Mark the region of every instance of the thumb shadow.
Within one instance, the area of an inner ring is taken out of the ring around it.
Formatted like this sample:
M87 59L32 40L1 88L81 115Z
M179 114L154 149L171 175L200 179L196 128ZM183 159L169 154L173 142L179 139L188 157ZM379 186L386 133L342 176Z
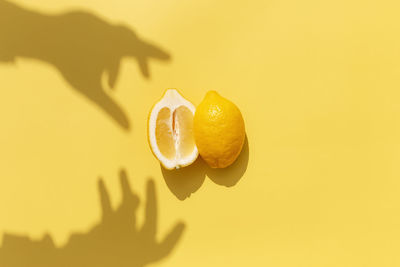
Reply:
M7 63L15 62L19 58L28 58L38 60L51 65L56 69L75 91L93 103L103 111L119 125L126 130L130 128L130 123L125 112L115 100L110 89L115 88L120 68L121 60L125 58L132 58L137 61L141 74L146 78L150 78L149 61L153 59L165 61L170 60L170 55L159 47L141 38L127 26L110 23L100 17L85 11L74 11L57 14L46 14L22 7L5 0L0 0L0 62ZM107 81L104 85L103 75Z
M33 240L26 236L21 236L5 233L0 250L0 260L1 266L8 267L53 267L57 266L66 267L74 266L79 267L95 266L100 267L111 267L115 266L128 267L144 266L167 257L175 247L182 236L185 226L182 222L177 223L161 240L157 240L158 213L155 186L152 180L148 180L146 194L144 223L139 228L136 224L136 213L140 200L132 191L125 171L121 169L120 178L122 197L122 201L116 209L111 208L109 195L104 184L101 179L98 184L102 214L100 222L92 227L89 231L82 233L72 233L66 245L59 247L55 246L50 235L46 235L40 240Z

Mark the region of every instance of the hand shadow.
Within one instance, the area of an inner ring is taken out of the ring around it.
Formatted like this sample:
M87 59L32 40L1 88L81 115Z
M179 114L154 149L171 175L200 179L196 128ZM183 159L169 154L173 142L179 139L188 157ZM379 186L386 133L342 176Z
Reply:
M169 54L152 44L141 39L131 30L127 26L111 24L100 18L86 11L76 11L59 14L45 14L30 10L4 0L0 0L0 62L14 62L18 58L30 58L42 61L54 66L74 89L95 104L125 129L129 129L130 123L124 111L111 97L110 92L106 92L102 82L102 75L107 73L108 83L105 87L114 88L117 80L121 60L126 57L135 58L144 77L149 78L149 59L170 60Z
M184 229L184 223L178 223L159 243L156 239L157 221L157 208L154 182L150 179L147 185L147 198L144 224L138 229L136 225L135 213L139 204L139 198L131 191L125 171L123 169L120 174L122 193L122 202L116 210L112 209L107 191L102 180L99 181L99 189L102 212L102 221L86 233L73 233L65 246L57 248L48 234L40 241L33 241L27 237L5 234L0 252L0 260L1 266L8 267L86 267L90 266L103 267L111 267L115 266L126 267L144 266L167 257L171 252L181 237Z
M249 145L247 136L246 136L241 153L234 163L229 167L222 169L214 169L208 166L200 156L198 158L194 163L189 166L176 170L166 170L160 165L164 179L170 191L180 200L184 200L189 197L200 188L204 181L207 175L214 183L228 187L235 186L243 176L247 169L249 158Z

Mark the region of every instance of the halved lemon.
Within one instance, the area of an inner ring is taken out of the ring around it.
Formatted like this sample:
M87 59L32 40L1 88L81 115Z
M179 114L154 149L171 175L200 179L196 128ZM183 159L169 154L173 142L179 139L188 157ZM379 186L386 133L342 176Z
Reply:
M156 157L166 169L172 169L187 166L194 162L198 156L198 150L195 143L193 132L193 119L195 111L195 106L179 94L177 90L173 89L167 89L161 100L154 105L150 113L148 120L148 137L150 146L153 153Z

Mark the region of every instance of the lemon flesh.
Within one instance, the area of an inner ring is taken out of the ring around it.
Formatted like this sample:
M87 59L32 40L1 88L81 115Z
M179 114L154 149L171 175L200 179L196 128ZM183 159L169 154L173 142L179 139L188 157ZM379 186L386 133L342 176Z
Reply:
M170 108L162 108L159 113L157 118L156 129L155 128L156 134L157 146L162 155L171 160L176 156L175 143L173 133L170 121L171 113Z
M194 140L193 129L193 118L195 111L195 106L185 99L174 89L168 89L160 101L156 103L150 113L148 124L148 133L149 143L153 153L165 168L170 169L179 168L190 164L195 161L198 155L198 151Z
M211 168L224 168L232 164L238 157L242 149L245 138L245 127L243 118L241 112L235 104L223 97L214 91L209 91L206 95L204 99L196 109L194 120L194 136L199 153Z

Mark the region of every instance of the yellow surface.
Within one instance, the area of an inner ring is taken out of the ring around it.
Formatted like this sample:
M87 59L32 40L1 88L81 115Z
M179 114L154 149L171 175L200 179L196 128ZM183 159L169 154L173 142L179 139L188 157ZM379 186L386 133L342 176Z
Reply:
M18 0L19 6L32 10L20 12L20 7L6 12L13 23L3 23L5 0L0 0L0 75L1 84L0 111L0 229L3 243L0 252L0 267L51 266L53 259L76 266L138 266L151 261L157 266L381 266L400 266L400 141L400 28L400 1L296 0L267 1L101 0ZM201 161L179 173L163 171L148 147L146 133L147 114L152 104L170 87L178 88L192 103L199 104L206 91L215 89L238 105L245 119L248 143L235 167L224 171L209 170ZM146 185L149 176L155 181L156 211L150 201L147 217L150 221L139 236L133 225L135 215L139 226L145 221ZM121 210L114 212L107 206L106 189L109 194L112 208L117 209L123 198L118 177L121 169L126 171L127 178L140 201L137 211L137 199L128 193ZM99 77L103 69L111 70L108 76L115 74L118 57L129 54L135 57L123 57L115 90L106 89L106 77ZM133 31L142 39L155 45L154 52L132 43L129 31ZM143 54L148 52L165 60L150 60L150 79L145 79L146 72ZM180 220L185 226L178 225L162 248L155 243L154 235L159 242ZM26 255L37 258L31 265L19 263ZM106 216L102 219L99 191ZM120 23L127 25L124 30L111 26ZM104 186L97 187L99 177L103 178ZM83 95L92 92L92 101ZM117 104L107 102L109 95ZM157 227L154 223L155 215L159 217ZM65 15L73 9L80 12Z

